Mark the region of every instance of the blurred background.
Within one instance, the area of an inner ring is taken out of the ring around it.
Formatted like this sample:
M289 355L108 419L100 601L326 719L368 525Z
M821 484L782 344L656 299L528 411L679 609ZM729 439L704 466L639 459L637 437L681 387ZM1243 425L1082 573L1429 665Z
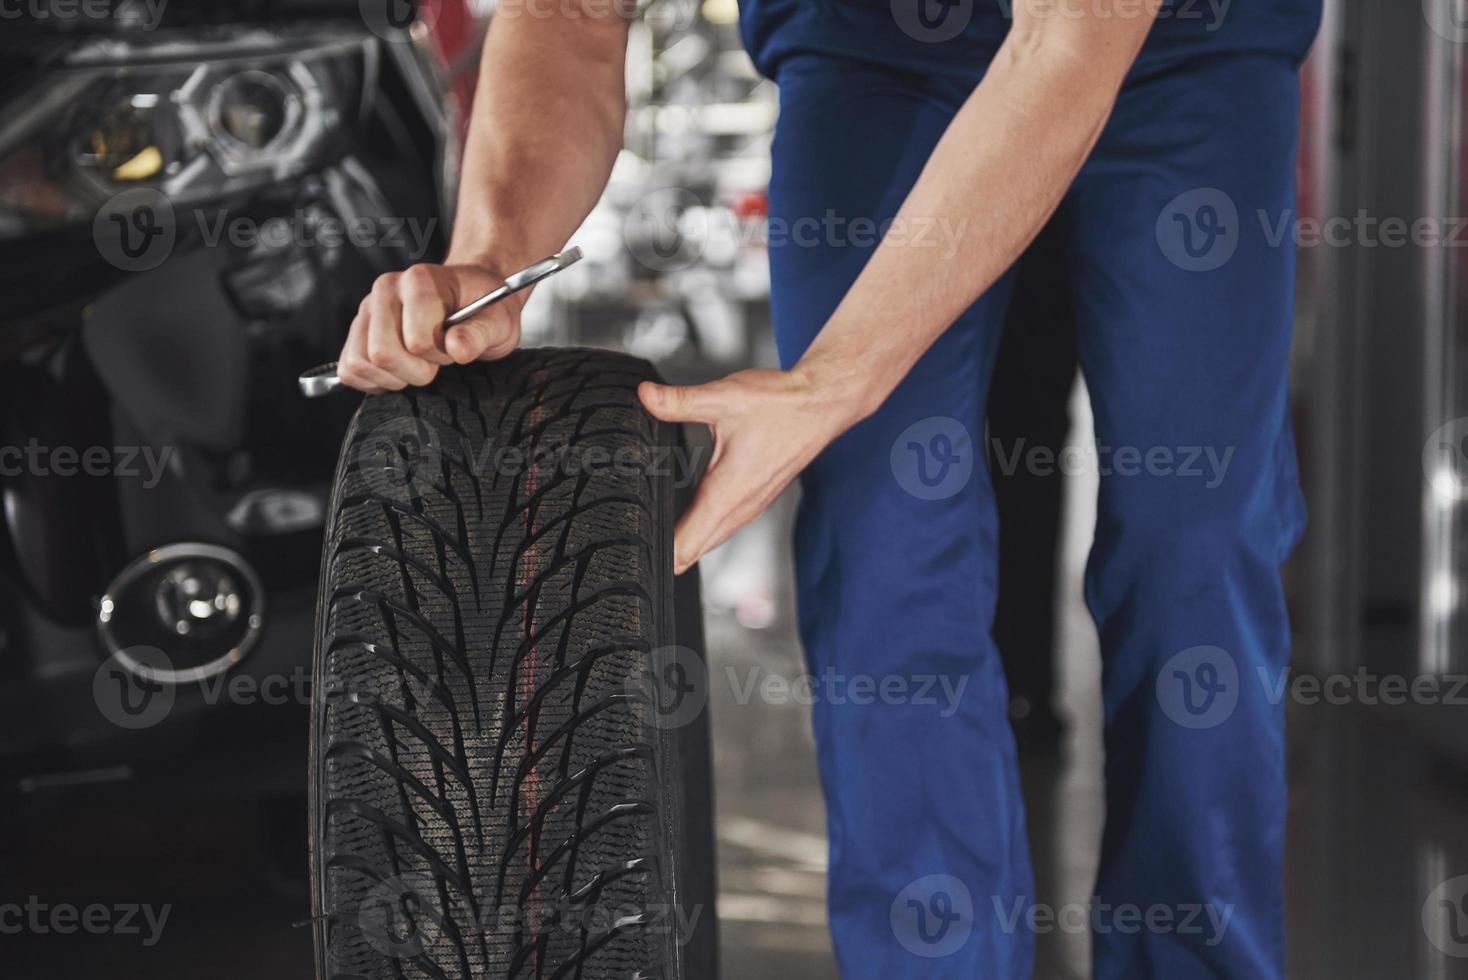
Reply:
M325 498L351 399L300 400L296 372L333 356L358 301L378 273L443 255L464 127L491 2L110 0L89 5L34 0L7 8L0 26L0 447L0 832L0 971L6 978L311 976L304 805L311 622ZM1304 72L1293 399L1311 530L1285 572L1297 644L1289 697L1291 794L1287 883L1291 977L1443 980L1468 976L1468 257L1468 143L1468 13L1459 0L1327 0L1326 23ZM765 190L777 92L755 74L738 41L736 0L651 0L632 30L626 146L604 198L576 237L587 258L537 289L525 314L526 344L614 346L654 361L671 380L691 383L774 360L769 328ZM801 675L788 551L794 492L702 563L712 687L724 976L835 978L824 922L824 823L806 705L740 695L749 677ZM1092 885L1102 817L1098 647L1078 584L1093 525L1096 473L1083 465L1055 475L999 477L1007 612L995 628L1010 676L1041 902L1086 903ZM1000 385L992 423L1041 445L1091 446L1085 390L1070 368L1051 384ZM1039 302L1013 311L997 376L1028 379L1038 349L1064 343L1064 318ZM1039 935L1038 979L1088 977L1087 935L1062 929ZM162 649L167 693L145 704L127 698L128 649Z

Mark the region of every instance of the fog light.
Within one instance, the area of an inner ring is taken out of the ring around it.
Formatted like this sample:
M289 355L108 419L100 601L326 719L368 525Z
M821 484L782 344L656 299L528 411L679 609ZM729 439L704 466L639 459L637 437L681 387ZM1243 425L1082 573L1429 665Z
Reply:
M173 669L147 671L150 680L176 684L197 681L221 673L242 660L257 641L264 614L264 593L257 575L240 554L215 545L184 543L157 548L128 566L112 583L99 603L98 630L107 651L125 665L125 652L142 646L162 649Z
M221 635L238 620L244 601L235 580L223 566L197 561L184 561L167 572L155 589L155 605L160 622L179 636L209 637Z

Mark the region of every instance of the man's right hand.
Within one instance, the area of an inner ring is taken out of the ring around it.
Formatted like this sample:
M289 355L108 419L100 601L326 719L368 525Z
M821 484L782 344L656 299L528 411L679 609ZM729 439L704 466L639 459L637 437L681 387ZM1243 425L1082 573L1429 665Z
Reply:
M503 278L483 266L418 264L400 273L386 273L377 279L369 296L362 301L338 361L338 376L346 386L371 394L429 384L443 365L502 358L515 349L520 338L520 315L526 293L514 294L478 312L474 317L445 331L443 321L450 313L503 284Z
M444 332L445 316L501 284L503 275L564 245L598 202L622 146L626 117L626 49L636 4L601 0L567 0L530 12L521 4L500 5L489 22L457 185L459 191L448 265L422 264L380 277L357 313L338 363L338 375L346 385L371 394L428 384L443 365L504 357L519 344L521 310L528 292L517 293Z

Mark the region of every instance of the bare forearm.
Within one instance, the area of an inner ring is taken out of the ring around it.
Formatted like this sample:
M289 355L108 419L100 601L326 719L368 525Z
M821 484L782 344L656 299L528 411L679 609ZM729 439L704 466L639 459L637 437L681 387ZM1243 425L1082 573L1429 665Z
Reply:
M848 425L875 411L937 337L1011 266L1049 218L1099 136L1143 32L1115 40L1124 47L1107 60L1065 44L1043 44L1034 36L1011 35L983 80L953 119L898 213L890 232L796 368L846 409ZM944 234L918 236L912 231L936 224Z
M560 248L598 201L622 143L625 112L624 85L627 21L604 3L588 6L586 14L566 17L567 1L539 5L504 4L495 16L487 38L467 144L449 263L481 263L504 274Z

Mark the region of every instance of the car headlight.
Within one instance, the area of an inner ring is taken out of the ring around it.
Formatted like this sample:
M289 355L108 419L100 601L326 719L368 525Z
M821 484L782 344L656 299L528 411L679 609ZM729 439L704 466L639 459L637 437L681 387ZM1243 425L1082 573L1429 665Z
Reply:
M31 231L90 221L105 200L137 186L156 189L176 205L188 205L241 193L296 176L334 161L341 153L352 121L361 110L376 62L371 40L359 39L285 43L276 35L251 31L227 43L121 46L112 41L95 44L41 75L35 92L22 93L0 116L0 238L17 237Z

